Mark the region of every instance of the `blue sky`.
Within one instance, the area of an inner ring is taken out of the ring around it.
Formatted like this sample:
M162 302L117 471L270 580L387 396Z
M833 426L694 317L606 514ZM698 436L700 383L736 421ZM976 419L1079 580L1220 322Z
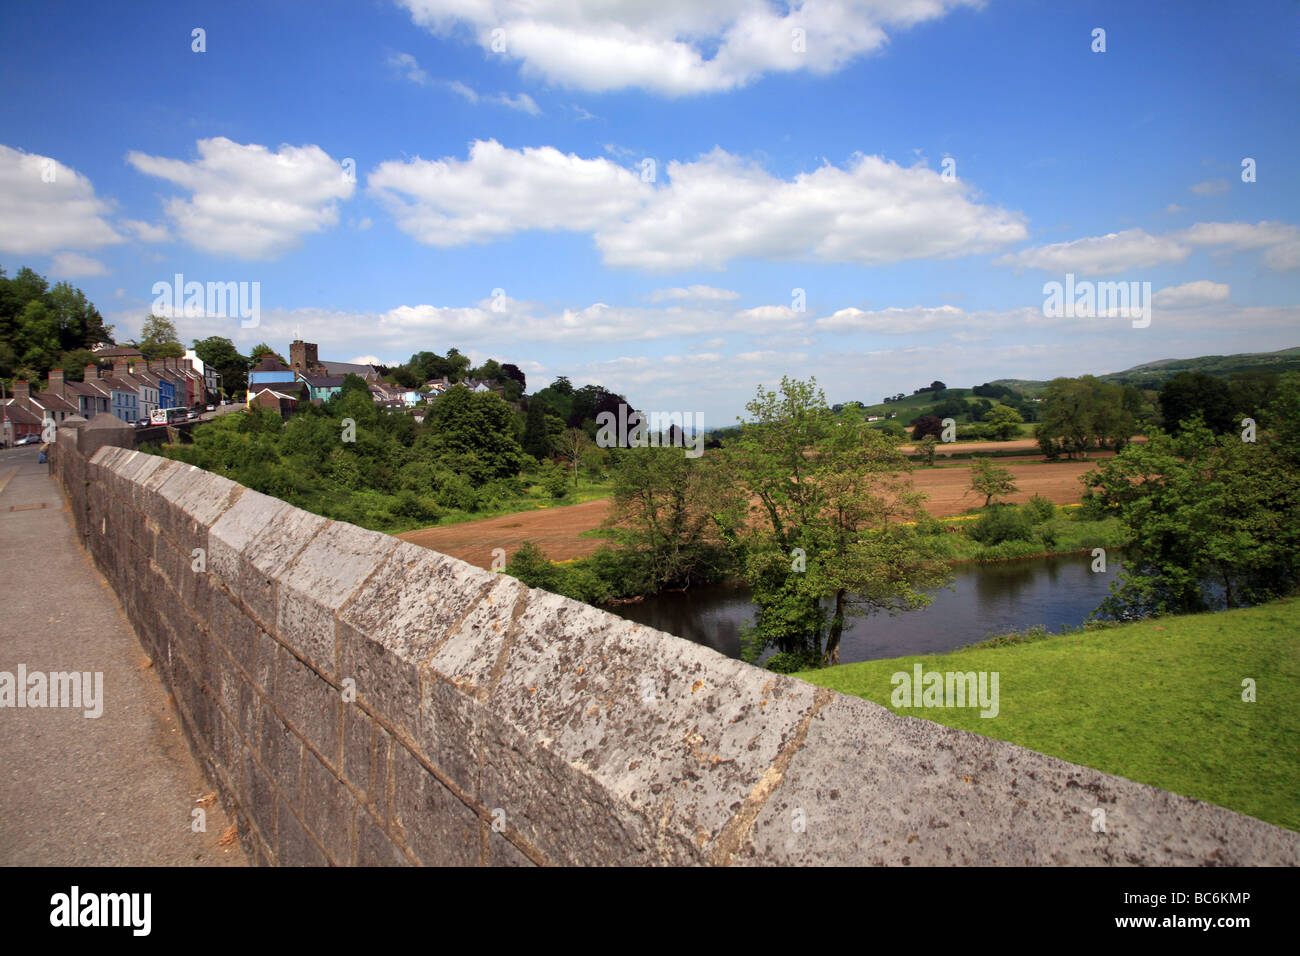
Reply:
M23 264L82 286L124 339L137 334L161 281L259 282L259 326L216 315L175 317L183 339L225 334L246 350L262 339L283 350L297 330L328 358L401 361L422 348L519 363L534 389L558 374L611 387L641 407L703 412L707 425L731 424L758 386L815 374L831 401L872 400L941 379L951 384L1112 371L1159 358L1300 346L1300 193L1291 167L1298 148L1300 21L1295 3L1033 3L1022 0L865 0L855 3L520 0L305 0L301 2L11 5L0 44L0 262L10 274ZM1115 315L1065 319L1043 316L1044 284L1073 272L1079 280L1149 282L1155 298L1146 328ZM1255 182L1242 181L1242 159L1255 160ZM1093 52L1095 28L1105 29L1105 52Z

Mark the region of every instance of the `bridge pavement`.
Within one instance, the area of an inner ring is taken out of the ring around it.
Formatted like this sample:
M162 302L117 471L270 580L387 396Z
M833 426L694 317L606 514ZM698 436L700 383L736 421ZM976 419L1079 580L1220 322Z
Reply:
M230 823L202 776L183 737L176 712L110 588L76 538L64 498L34 445L0 451L0 704L4 703L5 672L16 677L21 664L28 674L74 671L103 674L102 715L88 718L84 709L0 706L0 865L247 865L236 839L221 841ZM206 831L192 832L195 808L204 809Z

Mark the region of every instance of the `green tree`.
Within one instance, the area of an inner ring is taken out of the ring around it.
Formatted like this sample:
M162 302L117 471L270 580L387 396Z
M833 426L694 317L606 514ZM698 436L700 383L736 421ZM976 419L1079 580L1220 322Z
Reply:
M985 416L985 422L990 426L996 438L1003 441L1013 439L1019 432L1019 426L1024 420L1019 412L1007 405L999 404L991 409Z
M970 471L971 475L970 482L972 492L984 495L986 499L983 507L987 508L995 497L1003 497L1013 493L1018 489L1009 469L994 464L989 458L977 458L971 461Z
M679 448L646 446L620 452L612 469L613 491L611 513L606 525L614 530L615 537L623 548L648 558L650 586L656 590L667 587L686 587L709 577L719 555L707 542L712 520L706 506L711 470L699 459L687 458Z
M1217 437L1194 415L1176 437L1158 433L1141 445L1133 445L1083 478L1088 487L1096 490L1103 507L1121 517L1132 538L1121 576L1096 614L1120 619L1138 615L1194 612L1216 607L1235 607L1290 593L1300 581L1300 477L1294 466L1295 446L1279 440L1244 442L1235 433Z
M540 460L546 458L550 452L550 441L546 423L546 411L544 401L538 401L535 397L529 404L522 443L522 447L525 452Z
M1222 434L1233 430L1236 426L1233 397L1228 384L1224 379L1197 371L1180 373L1167 381L1160 390L1159 401L1166 431L1173 433L1182 425L1198 415L1215 434Z
M515 436L511 408L494 393L471 393L467 388L458 387L450 389L435 401L426 419L427 433L421 441L421 447L449 470L465 475L474 483L517 475L523 463L523 453Z
M867 427L859 409L847 407L837 420L815 383L783 378L779 392L761 390L747 406L749 419L742 423L739 435L719 451L719 477L708 484L719 497L712 507L715 523L751 587L760 613L747 635L750 658L772 645L813 663L836 663L846 616L880 610L903 611L929 604L925 590L946 580L946 567L929 556L919 537L903 523L923 518L922 496L911 489L909 464L895 441Z
M1120 386L1103 382L1093 376L1083 376L1079 378L1057 378L1049 383L1044 395L1042 419L1035 429L1039 444L1047 456L1055 458L1064 453L1068 458L1085 457L1089 449L1097 447L1111 447L1117 450L1125 446L1136 430L1136 422L1124 406L1124 392Z
M192 341L192 347L199 359L216 369L222 377L222 383L227 395L242 394L247 388L248 358L240 354L230 339L216 336L212 336L204 339Z
M939 447L939 440L932 435L927 435L916 443L916 448L925 459L925 464L927 468L934 468L934 455L935 449Z
M179 340L175 324L167 318L151 314L144 322L141 332L141 339L137 346L146 359L169 358L178 358L183 356L185 351Z

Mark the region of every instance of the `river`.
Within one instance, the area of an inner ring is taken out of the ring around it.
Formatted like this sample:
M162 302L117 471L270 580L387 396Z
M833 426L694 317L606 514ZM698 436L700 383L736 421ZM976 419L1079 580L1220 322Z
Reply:
M955 566L950 589L939 589L929 607L891 617L883 613L848 619L841 643L841 663L950 651L993 635L1040 625L1058 633L1064 625L1081 625L1107 594L1121 567L1114 552L1110 553L1106 573L1093 573L1090 555L1066 555L1017 561ZM667 592L645 598L642 602L608 607L611 613L695 641L734 658L740 658L740 628L751 621L755 612L747 586L710 585L683 592Z

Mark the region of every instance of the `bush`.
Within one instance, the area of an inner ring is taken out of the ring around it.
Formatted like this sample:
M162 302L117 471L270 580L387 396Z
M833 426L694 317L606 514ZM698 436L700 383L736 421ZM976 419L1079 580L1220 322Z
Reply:
M1076 521L1100 521L1110 516L1100 496L1091 489L1084 494L1080 508L1076 510L1073 516Z
M765 665L768 670L778 673L787 674L815 668L818 663L810 661L802 654L791 652L780 651L773 654L767 661Z
M1031 523L1037 524L1054 519L1056 515L1056 506L1048 499L1040 495L1034 495L1023 507Z
M537 545L525 540L511 558L506 568L506 573L529 586L558 593L562 575L561 569L549 560Z
M984 512L971 530L970 537L984 545L995 545L1010 541L1031 541L1037 537L1029 519L1021 509L1008 505L992 506Z

